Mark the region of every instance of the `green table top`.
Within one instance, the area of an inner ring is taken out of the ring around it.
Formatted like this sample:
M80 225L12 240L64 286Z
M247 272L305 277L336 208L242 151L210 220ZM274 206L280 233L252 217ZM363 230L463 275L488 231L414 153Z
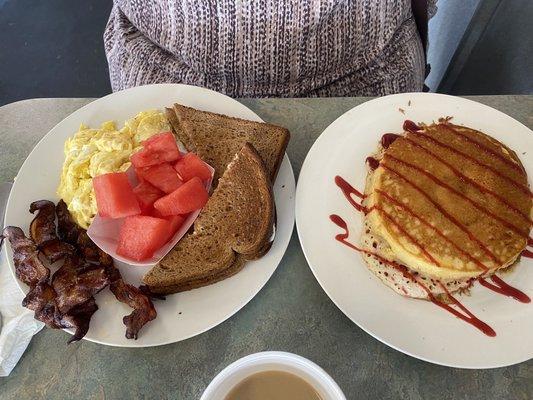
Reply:
M0 399L61 399L68 398L91 399L197 399L215 375L231 362L251 353L268 350L288 351L307 357L321 366L336 380L349 399L429 399L533 399L533 360L514 366L490 370L462 370L438 366L412 358L390 348L368 335L354 324L330 301L313 276L302 253L295 230L287 251L275 274L255 298L233 317L208 332L182 342L154 348L115 348L84 341L67 346L68 333L45 328L35 336L21 360L9 377L0 379ZM59 121L93 99L33 99L0 107L0 182L12 180L25 158L38 140ZM347 110L370 99L366 98L331 98L325 99L248 99L240 100L266 121L287 127L292 132L288 152L297 178L304 159L313 142L328 125ZM533 96L480 96L470 98L500 110L533 129Z

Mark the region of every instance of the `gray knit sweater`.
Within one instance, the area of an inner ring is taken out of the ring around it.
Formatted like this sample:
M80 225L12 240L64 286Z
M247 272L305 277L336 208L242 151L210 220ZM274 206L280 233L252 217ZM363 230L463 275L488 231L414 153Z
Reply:
M421 43L408 0L116 0L104 36L113 90L150 83L171 82L184 83L206 87L236 97L360 96L422 90L425 62Z

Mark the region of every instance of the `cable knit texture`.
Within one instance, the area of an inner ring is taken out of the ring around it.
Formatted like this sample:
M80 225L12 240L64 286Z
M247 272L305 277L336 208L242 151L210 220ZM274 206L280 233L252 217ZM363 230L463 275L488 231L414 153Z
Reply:
M113 90L152 83L173 82L202 86L236 97L367 96L422 90L425 61L421 44L408 0L144 0L116 0L104 34L104 39Z

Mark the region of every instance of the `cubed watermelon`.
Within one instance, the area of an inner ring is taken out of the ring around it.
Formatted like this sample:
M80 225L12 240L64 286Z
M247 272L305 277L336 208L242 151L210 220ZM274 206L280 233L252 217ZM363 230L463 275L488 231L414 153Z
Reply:
M160 248L169 239L169 222L165 219L157 218L149 216L138 215L125 218L119 234L119 241L117 249L117 254L138 261L144 260L153 256L154 252Z
M142 142L143 146L154 152L158 153L163 157L165 162L169 162L174 161L180 158L181 156L176 140L172 132L165 132L154 135L148 139Z
M166 162L173 162L177 160L181 157L174 135L170 132L166 132L155 135L143 142L143 149L133 154L130 158L133 165L137 168L145 167L160 164Z
M171 215L164 218L168 221L168 237L166 241L170 240L181 226L182 226L185 220L186 216L176 215Z
M176 172L169 163L160 164L136 169L135 168L136 174L157 188L166 193L171 193L181 186L183 182L181 181Z
M195 153L189 152L176 162L174 167L181 179L185 182L195 177L199 177L201 180L206 181L211 178L211 172L206 163L199 157Z
M194 177L173 192L157 200L154 204L154 208L158 210L163 216L188 214L188 213L202 208L207 202L209 196L201 179L197 177Z
M145 181L138 184L133 190L138 202L141 209L141 213L145 215L149 214L153 208L153 203L158 199L163 196L164 196L164 192L149 183Z
M92 179L93 186L99 215L103 217L116 218L120 218L139 214L141 210L125 171L116 173L110 173L97 176Z

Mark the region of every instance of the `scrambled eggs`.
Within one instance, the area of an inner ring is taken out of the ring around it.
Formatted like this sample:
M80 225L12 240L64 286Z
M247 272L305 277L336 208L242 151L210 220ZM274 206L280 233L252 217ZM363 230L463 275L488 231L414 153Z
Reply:
M131 164L129 160L131 154L140 149L141 142L158 133L171 130L164 113L154 110L140 112L135 118L126 121L124 127L118 131L114 121L104 122L99 129L92 129L82 124L77 133L66 141L64 146L65 160L63 166L60 183L56 193L65 201L75 221L82 227L87 229L97 212L97 207L92 182L93 177L106 173L127 171Z

